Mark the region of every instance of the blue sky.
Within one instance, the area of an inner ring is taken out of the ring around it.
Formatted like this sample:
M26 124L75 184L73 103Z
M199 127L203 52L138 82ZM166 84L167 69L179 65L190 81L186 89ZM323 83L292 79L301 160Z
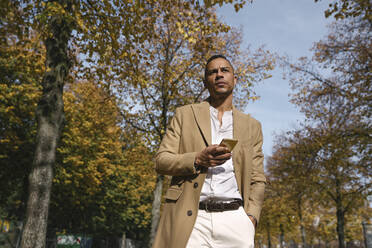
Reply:
M281 55L287 55L294 60L303 56L312 56L309 50L315 42L325 37L327 33L327 25L331 23L334 19L324 17L324 10L327 8L329 1L324 0L317 4L312 0L256 0L252 4L248 4L236 14L232 5L227 5L217 9L218 15L225 22L231 26L239 27L243 28L243 49L249 45L254 49L264 44L268 50L275 52ZM266 157L272 154L272 150L274 135L298 126L299 121L303 119L303 116L294 105L290 103L288 95L290 90L288 81L283 80L281 69L278 68L273 71L273 77L258 84L254 89L261 98L255 102L250 104L244 112L249 113L262 123L264 139L264 153Z

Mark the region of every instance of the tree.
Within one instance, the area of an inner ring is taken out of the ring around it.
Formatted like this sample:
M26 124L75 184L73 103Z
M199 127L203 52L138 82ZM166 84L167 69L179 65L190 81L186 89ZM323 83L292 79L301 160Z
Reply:
M339 247L344 247L346 238L345 231L347 216L359 211L353 203L366 200L367 195L371 194L370 188L371 184L370 175L372 174L370 140L371 125L369 121L371 100L370 96L371 86L371 76L370 71L372 58L370 53L371 47L371 27L370 22L359 15L355 18L349 17L333 24L327 38L316 43L313 48L314 54L313 59L303 58L297 63L284 63L291 73L290 79L293 91L292 96L292 102L297 105L307 118L304 124L307 134L301 139L308 140L307 144L317 147L313 155L312 172L316 176L312 182L319 190L323 208L327 209L333 206L336 210L337 230Z
M6 1L3 5L10 14L17 12L21 13L14 24L7 25L17 29L17 24L22 24L26 33L32 30L42 33L42 40L46 49L46 71L42 79L43 91L36 113L38 124L35 155L29 178L29 196L25 226L22 239L22 247L44 247L45 240L46 224L50 194L51 184L53 176L53 167L55 159L55 151L62 127L63 117L63 106L62 95L64 82L71 66L68 44L72 35L72 29L85 32L77 32L77 37L87 37L91 27L98 23L103 23L107 28L109 18L103 14L96 18L92 14L117 8L108 2L95 5L95 2L73 1L25 1L20 2ZM126 7L130 5L137 7L139 11L132 11L134 17L141 12L141 6L135 3L128 3ZM120 19L126 21L130 19L127 15ZM147 32L138 32L143 35ZM124 34L129 36L129 31ZM85 14L85 20L81 17ZM142 26L143 30L148 27ZM79 36L82 33L86 35ZM124 13L132 13L128 11Z
M35 32L26 32L26 27L20 23L20 18L21 14L15 1L10 2L4 1L1 4L0 16L1 14L0 27L0 76L1 80L0 85L0 188L2 189L0 195L0 216L8 219L17 220L23 219L25 210L25 204L27 197L27 188L28 184L27 176L30 170L30 161L33 157L34 141L36 133L35 111L38 100L41 94L39 84L45 67L43 61L45 57L45 51L40 41L40 36Z
M356 228L351 224L346 225L346 219L352 223L361 222L361 217L356 214L362 210L371 183L364 179L369 176L366 168L350 153L350 141L340 138L336 132L328 133L318 126L315 128L306 126L304 130L297 130L289 132L279 137L274 154L268 161L267 166L270 185L273 190L267 207L270 208L269 219L270 223L277 223L275 216L272 216L273 209L278 205L286 207L277 212L293 214L295 219L281 220L280 223L292 222L290 226L298 225L302 241L305 246L311 244L315 237L320 242L329 242L334 239L333 228L337 227L339 240L362 240L361 235L351 230ZM271 229L271 233L278 232L277 229ZM270 200L276 203L270 204ZM265 225L266 218L262 224Z
M305 114L308 122L309 138L319 145L319 150L315 158L315 170L320 177L314 181L320 191L326 193L327 198L333 202L336 209L338 238L340 247L344 247L345 233L345 214L352 212L354 207L353 202L371 193L369 188L371 184L370 180L371 168L369 140L370 124L366 119L367 111L370 102L367 91L370 86L369 76L363 68L362 61L353 58L364 57L358 49L352 52L353 57L346 56L342 51L339 55L319 52L314 56L323 68L330 68L332 76L327 78L314 70L314 65L304 58L301 65L291 65L295 76L291 79L293 88L297 91L293 94L293 102L297 104ZM321 42L317 44L317 48L325 47ZM363 67L369 67L368 58ZM327 51L332 51L331 47L326 47ZM332 58L335 63L331 63L328 58ZM347 48L336 48L342 50Z
M295 230L296 224L296 220L294 217L295 214L290 206L291 202L289 201L287 192L283 189L283 185L280 180L278 180L271 175L269 171L266 174L268 181L267 186L265 190L265 199L264 204L262 210L262 216L260 219L260 223L257 228L255 237L256 241L256 245L264 243L267 243L267 247L275 247L274 243L279 243L282 248L286 235L289 240L293 237L293 230Z
M152 155L142 143L138 137L127 129L123 132L120 126L121 118L115 99L112 98L94 83L86 82L75 82L74 84L70 84L64 95L66 118L66 123L62 136L61 144L58 150L58 162L56 168L56 173L53 183L53 190L51 208L50 225L57 230L67 230L72 233L83 233L98 236L118 237L125 233L131 238L142 239L148 238L146 234L150 224L151 202L151 193L154 187L154 177L152 171Z
M330 8L325 11L325 16L328 17L334 15L335 18L338 19L350 18L359 16L368 21L371 23L372 21L371 10L372 12L372 3L368 0L338 0L331 3L330 2L329 7ZM321 1L319 0L315 0L315 2Z
M48 16L48 32L50 36L46 37L44 41L46 49L46 71L44 75L42 81L43 92L36 111L37 124L38 122L34 158L29 177L29 191L25 224L22 235L21 247L44 247L51 188L53 176L53 167L55 160L55 153L61 130L63 121L63 101L62 96L64 81L68 74L71 64L68 54L68 42L72 31L71 22L62 11L65 9L68 13L71 7L69 3L61 2L57 10L60 12L52 16ZM50 2L53 8L54 3Z
M18 2L5 1L6 11L11 7L22 13L13 28L20 24L24 25L26 33L33 30L42 34L41 40L44 44L46 49L46 71L42 79L43 91L37 112L38 127L35 156L30 175L30 188L27 216L22 242L22 247L39 247L44 245L46 224L55 156L55 149L57 145L62 127L63 119L63 105L62 98L64 81L72 64L72 59L69 55L71 51L71 45L81 42L85 44L90 53L104 54L103 46L96 46L108 41L97 35L97 31L106 30L113 37L118 37L117 25L127 24L120 37L126 38L126 44L130 47L131 39L142 38L151 33L146 31L150 25L129 25L133 22L141 24L141 18L147 13L151 13L151 2L144 4L133 2L118 3L95 1L30 1L26 0Z
M42 80L43 92L36 113L38 124L35 146L36 150L30 174L29 195L25 228L23 234L22 247L42 247L45 239L46 223L55 156L55 152L62 128L63 118L63 103L62 99L64 82L72 65L71 49L74 44L87 56L84 60L87 64L93 56L101 67L97 75L106 74L102 68L109 64L112 53L116 54L117 44L124 44L129 52L135 42L143 42L147 37L152 35L151 28L157 16L162 10L153 8L154 2L150 1L145 2L137 1L120 2L96 1L72 1L68 0L52 1L33 1L26 0L18 2L6 1L4 5L6 11L15 9L22 13L17 20L16 25L11 26L16 28L18 24L24 25L26 34L33 30L42 34L41 40L46 47L46 68ZM204 7L225 3L224 1L207 1ZM246 1L238 1L235 6L238 10ZM89 69L85 68L82 72L89 73ZM193 5L197 3L193 1L189 2Z
M135 128L144 135L147 143L152 150L156 150L164 134L170 119L177 107L183 105L200 101L207 95L203 83L203 73L205 60L213 53L221 52L230 56L238 76L241 82L237 89L236 103L243 107L249 99L255 96L249 91L254 82L269 76L267 71L273 68L273 62L269 53L262 48L253 54L248 49L246 53L240 51L241 35L238 30L234 30L219 21L213 9L207 9L202 6L194 6L185 1L180 1L177 5L172 2L163 3L165 10L159 14L154 27L154 36L145 42L137 44L138 50L117 49L124 54L112 63L112 71L122 79L111 78L111 87L120 94L122 102L122 113L125 119L125 123ZM159 220L161 198L164 176L158 175L154 194L153 213L151 236L151 243L154 238ZM128 55L129 60L123 59L124 55Z
M300 129L286 132L281 135L277 136L274 149L274 154L270 157L266 166L271 184L278 194L280 195L280 199L273 200L276 202L283 202L282 204L288 208L286 211L291 218L282 221L281 223L290 222L289 226L293 227L292 231L292 241L296 241L299 235L301 242L304 247L310 247L315 237L318 241L333 240L332 227L325 222L331 222L333 218L330 214L332 211L332 205L330 205L328 197L324 191L318 189L320 179L317 161L319 151L321 148L319 143L315 142L311 133L311 128L304 126Z
M284 198L285 206L291 209L289 211L292 215L293 219L295 216L300 229L301 240L304 247L308 247L306 231L306 218L314 207L307 204L309 199L313 199L314 198L311 185L304 183L311 174L314 154L317 152L316 148L307 141L304 131L294 131L292 132L288 132L282 136L278 136L273 156L269 158L267 165L267 169L272 178L272 184L276 185L278 193Z

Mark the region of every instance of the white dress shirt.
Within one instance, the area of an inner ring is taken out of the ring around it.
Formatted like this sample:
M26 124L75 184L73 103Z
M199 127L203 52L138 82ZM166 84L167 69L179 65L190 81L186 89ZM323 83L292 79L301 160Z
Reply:
M238 189L237 182L235 176L232 157L223 164L215 167L209 167L206 178L201 191L200 201L203 201L209 198L211 198L223 200L242 199L241 195ZM210 106L211 128L212 144L220 144L223 138L233 138L233 122L232 111L225 111L222 117L222 122L221 126L218 117L218 110Z

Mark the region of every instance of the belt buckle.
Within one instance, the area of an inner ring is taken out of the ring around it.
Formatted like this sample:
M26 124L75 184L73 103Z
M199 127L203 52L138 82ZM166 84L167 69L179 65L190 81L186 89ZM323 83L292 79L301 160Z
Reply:
M223 212L224 210L224 203L222 202L216 202L215 205L215 211L218 212Z
M219 202L213 199L208 199L205 203L205 210L208 212L220 212L224 211L224 206L223 202Z
M205 202L205 211L208 212L209 212L208 208L208 204L209 203Z
M213 206L217 203L214 199L210 198L205 202L205 207L207 212L215 212L216 210L217 209Z
M206 212L210 212L210 209L208 209L209 204L213 201L211 199L207 199L205 202L205 210Z

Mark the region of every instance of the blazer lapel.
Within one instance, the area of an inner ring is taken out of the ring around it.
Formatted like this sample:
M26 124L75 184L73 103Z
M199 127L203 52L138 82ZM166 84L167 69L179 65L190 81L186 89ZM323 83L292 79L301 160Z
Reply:
M239 138L243 137L244 135L245 130L244 129L244 119L245 115L239 111L233 106L233 137L234 139L238 139L238 142L240 141Z
M244 122L245 115L239 111L234 107L233 108L233 138L238 140L237 149L235 149L232 153L233 164L238 187L239 187L239 191L242 192L241 185L241 163L238 163L239 151L240 144L239 143L244 136L246 131L244 127L245 121Z
M211 129L210 114L210 110L209 108L210 106L208 102L202 102L202 103L195 105L191 105L193 110L195 119L198 126L200 130L205 142L207 146L211 145L212 140L211 137Z

